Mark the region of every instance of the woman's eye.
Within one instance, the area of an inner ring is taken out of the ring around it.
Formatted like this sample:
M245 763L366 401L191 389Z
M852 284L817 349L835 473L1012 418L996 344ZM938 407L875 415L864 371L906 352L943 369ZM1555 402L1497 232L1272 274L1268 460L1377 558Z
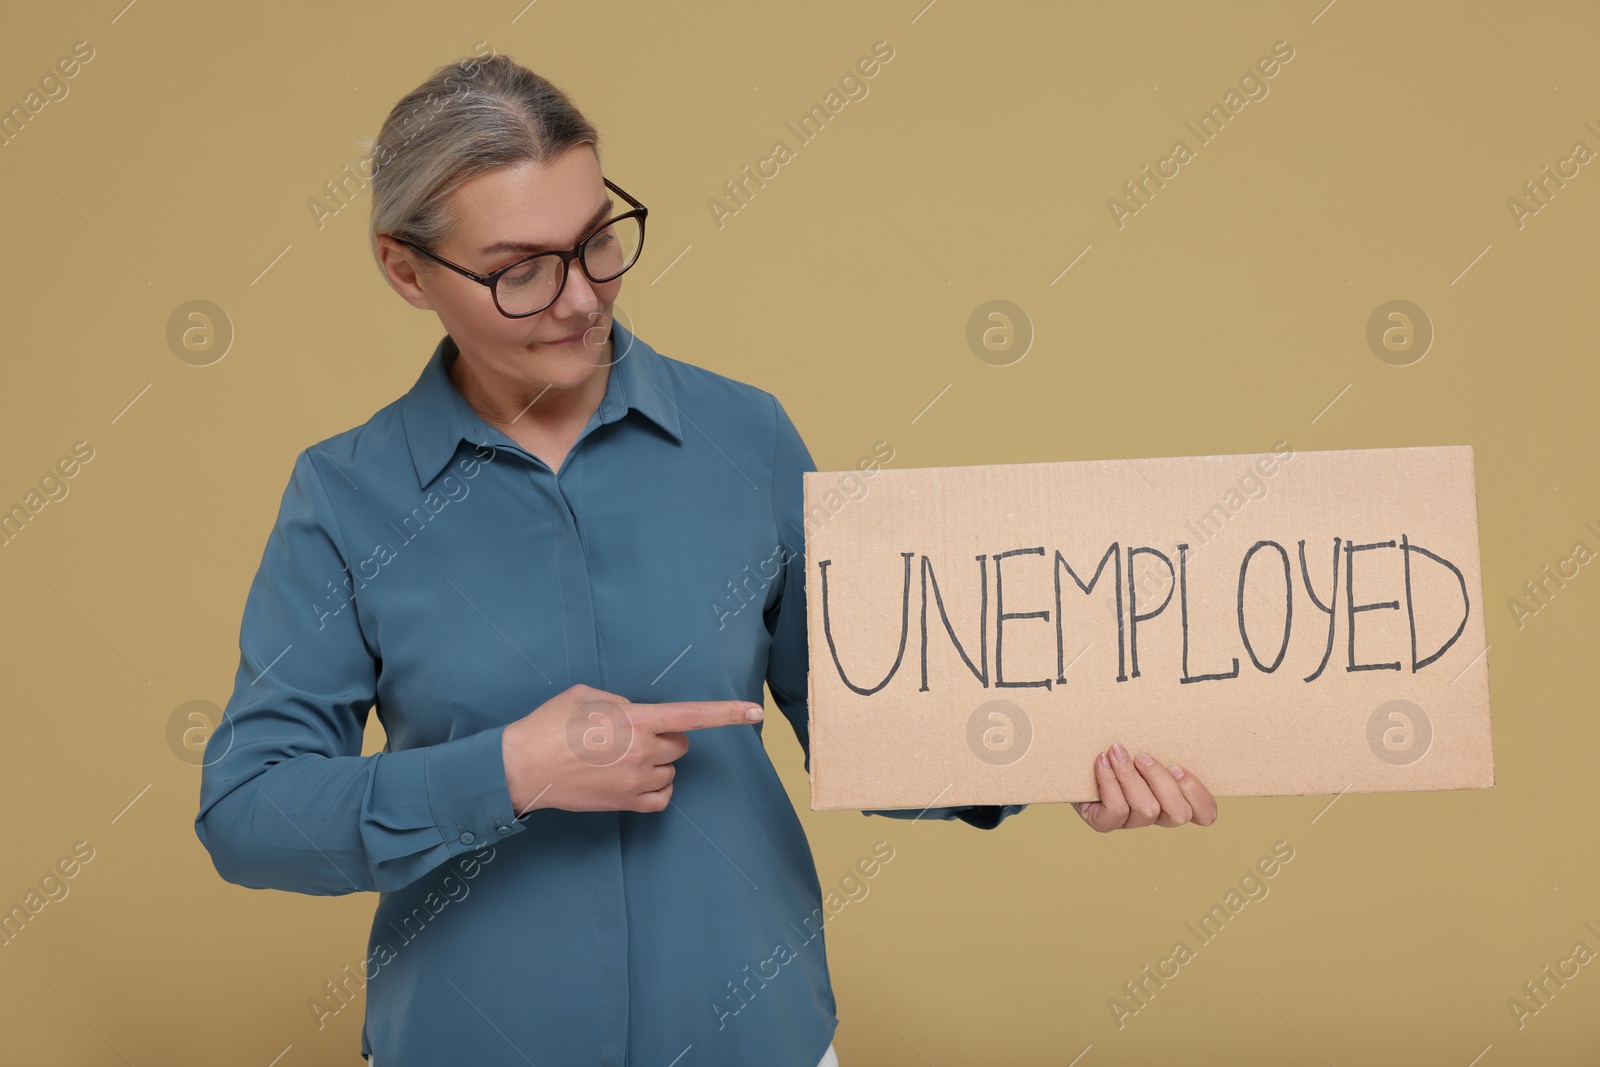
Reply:
M503 282L515 285L523 285L535 280L543 274L544 270L542 262L534 261L514 267L503 277Z

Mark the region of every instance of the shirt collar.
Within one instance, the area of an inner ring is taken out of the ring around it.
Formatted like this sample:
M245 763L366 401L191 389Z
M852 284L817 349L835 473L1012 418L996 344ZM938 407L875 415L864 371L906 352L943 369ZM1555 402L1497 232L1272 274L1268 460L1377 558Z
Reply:
M400 400L402 420L419 485L425 489L453 458L461 440L483 443L502 433L489 426L458 391L448 375L448 367L460 353L455 341L447 333L440 341L414 386ZM603 424L622 418L630 409L638 411L680 443L683 439L673 387L663 357L614 318L611 325L615 362L610 366L606 391L594 415Z

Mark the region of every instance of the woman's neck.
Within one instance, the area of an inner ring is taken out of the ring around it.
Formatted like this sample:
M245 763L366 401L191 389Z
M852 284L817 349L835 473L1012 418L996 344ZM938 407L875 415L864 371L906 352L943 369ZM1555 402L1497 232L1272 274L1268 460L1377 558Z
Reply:
M561 434L562 427L584 426L604 397L609 381L611 341L608 337L604 350L594 354L600 363L595 372L579 385L565 389L549 384L535 388L523 382L495 378L484 374L458 351L448 370L448 375L458 391L484 421L516 438L515 430L533 434Z

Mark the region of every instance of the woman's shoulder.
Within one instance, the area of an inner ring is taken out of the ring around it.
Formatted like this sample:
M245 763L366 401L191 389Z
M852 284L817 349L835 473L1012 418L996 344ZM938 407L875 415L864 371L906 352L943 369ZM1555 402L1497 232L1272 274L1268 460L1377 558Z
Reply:
M342 488L358 491L360 486L410 476L416 480L401 413L401 397L382 406L363 422L309 444L296 458L296 467L307 463L331 496L340 496Z
M719 426L741 425L769 439L780 416L781 404L773 393L757 385L707 367L655 352L672 387L672 401L697 421L701 415L720 420Z
M767 390L738 378L714 370L709 367L679 359L657 351L656 355L670 375L675 385L682 383L687 389L708 394L716 399L731 399L758 406L770 404L772 397Z
M363 421L344 430L331 435L316 443L314 449L353 462L375 460L391 451L393 445L405 443L405 430L402 410L404 397L400 396L388 402Z

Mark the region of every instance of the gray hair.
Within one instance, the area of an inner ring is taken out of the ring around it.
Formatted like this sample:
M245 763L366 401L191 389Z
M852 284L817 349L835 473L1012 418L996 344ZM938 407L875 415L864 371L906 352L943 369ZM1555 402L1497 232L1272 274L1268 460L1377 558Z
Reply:
M457 221L451 209L450 196L458 186L487 170L525 162L548 163L579 144L590 144L599 156L599 132L556 85L506 56L491 53L487 56L474 56L443 66L394 105L372 147L372 199L369 241L376 260L380 233L406 239L431 250L449 236ZM425 269L435 269L433 261L425 261Z

